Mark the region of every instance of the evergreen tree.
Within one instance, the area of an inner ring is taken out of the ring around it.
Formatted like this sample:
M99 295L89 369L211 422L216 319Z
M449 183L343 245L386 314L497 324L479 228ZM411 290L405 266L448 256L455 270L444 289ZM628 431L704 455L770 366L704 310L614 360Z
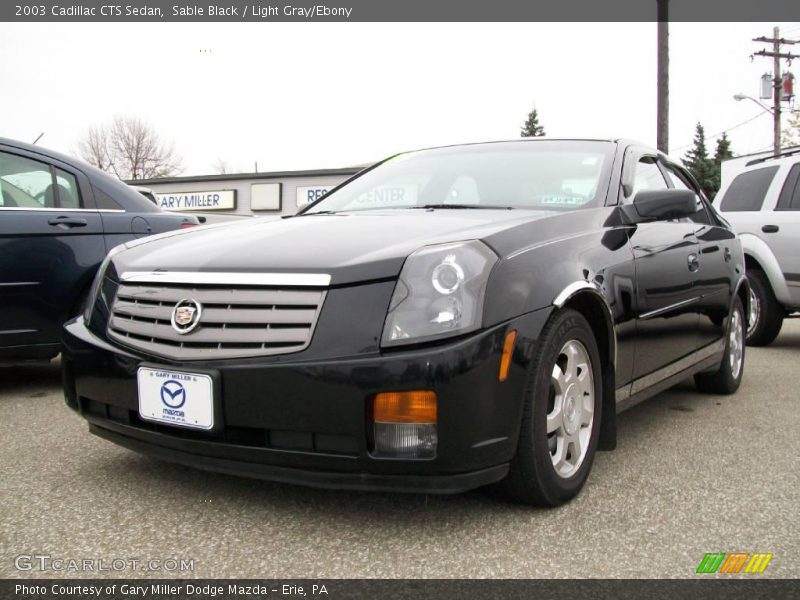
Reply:
M528 115L526 122L523 125L520 132L521 137L537 137L545 135L545 130L539 123L537 110L534 108Z
M724 161L734 156L731 147L731 143L726 133L723 133L717 141L714 158L715 162L719 165Z
M722 162L733 157L734 155L731 148L731 143L725 132L718 138L713 161L714 165L713 182L714 180L713 194L707 194L710 199L712 199L721 186L721 166Z
M696 126L694 141L692 148L686 154L682 160L685 166L698 182L708 198L712 198L718 188L718 175L715 161L709 157L706 144L704 127L698 122Z

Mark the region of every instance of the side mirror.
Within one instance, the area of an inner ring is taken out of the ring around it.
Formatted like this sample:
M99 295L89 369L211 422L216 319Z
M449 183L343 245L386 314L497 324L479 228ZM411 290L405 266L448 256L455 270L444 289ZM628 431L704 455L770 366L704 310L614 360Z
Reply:
M697 212L697 197L695 193L689 190L669 189L661 190L645 190L638 192L634 198L632 206L634 210L627 212L629 216L633 217L635 221L640 222L654 220L665 220L689 217Z

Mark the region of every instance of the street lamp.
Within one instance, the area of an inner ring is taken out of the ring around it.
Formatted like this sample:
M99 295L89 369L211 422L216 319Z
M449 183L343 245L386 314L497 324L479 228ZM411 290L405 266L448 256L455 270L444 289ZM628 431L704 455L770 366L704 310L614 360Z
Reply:
M733 96L734 100L741 101L747 99L751 100L757 104L766 111L774 116L774 111L770 108L764 104L752 97L741 93L738 93Z

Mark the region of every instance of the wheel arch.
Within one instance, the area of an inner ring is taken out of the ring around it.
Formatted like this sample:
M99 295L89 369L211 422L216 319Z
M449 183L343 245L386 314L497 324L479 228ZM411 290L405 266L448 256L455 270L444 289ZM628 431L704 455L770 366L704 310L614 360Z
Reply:
M586 281L570 284L555 298L553 305L558 308L571 308L585 317L591 328L597 342L601 360L602 384L602 406L600 436L598 442L598 450L613 450L616 446L616 332L611 311L601 292Z
M740 299L745 315L748 315L750 298L749 294L750 290L750 284L746 276L742 276L737 283L734 294L731 298L731 307L728 311L732 310L732 306L734 299L738 297Z
M790 294L777 259L767 244L760 238L752 234L741 234L740 237L745 258L745 270L758 269L765 274L775 296L780 303L785 305L789 302Z

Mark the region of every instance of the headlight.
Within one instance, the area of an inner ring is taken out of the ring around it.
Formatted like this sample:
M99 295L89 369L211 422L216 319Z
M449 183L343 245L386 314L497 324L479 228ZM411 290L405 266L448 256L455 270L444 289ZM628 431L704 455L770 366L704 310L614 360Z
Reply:
M424 247L410 255L404 265L392 297L382 336L382 346L390 346L428 341L466 333L481 328L484 296L489 274L497 259L496 255L480 241L468 241Z
M126 248L125 244L121 244L112 248L103 261L98 269L91 286L87 297L83 315L85 325L89 324L94 306L97 300L107 268L113 256Z

